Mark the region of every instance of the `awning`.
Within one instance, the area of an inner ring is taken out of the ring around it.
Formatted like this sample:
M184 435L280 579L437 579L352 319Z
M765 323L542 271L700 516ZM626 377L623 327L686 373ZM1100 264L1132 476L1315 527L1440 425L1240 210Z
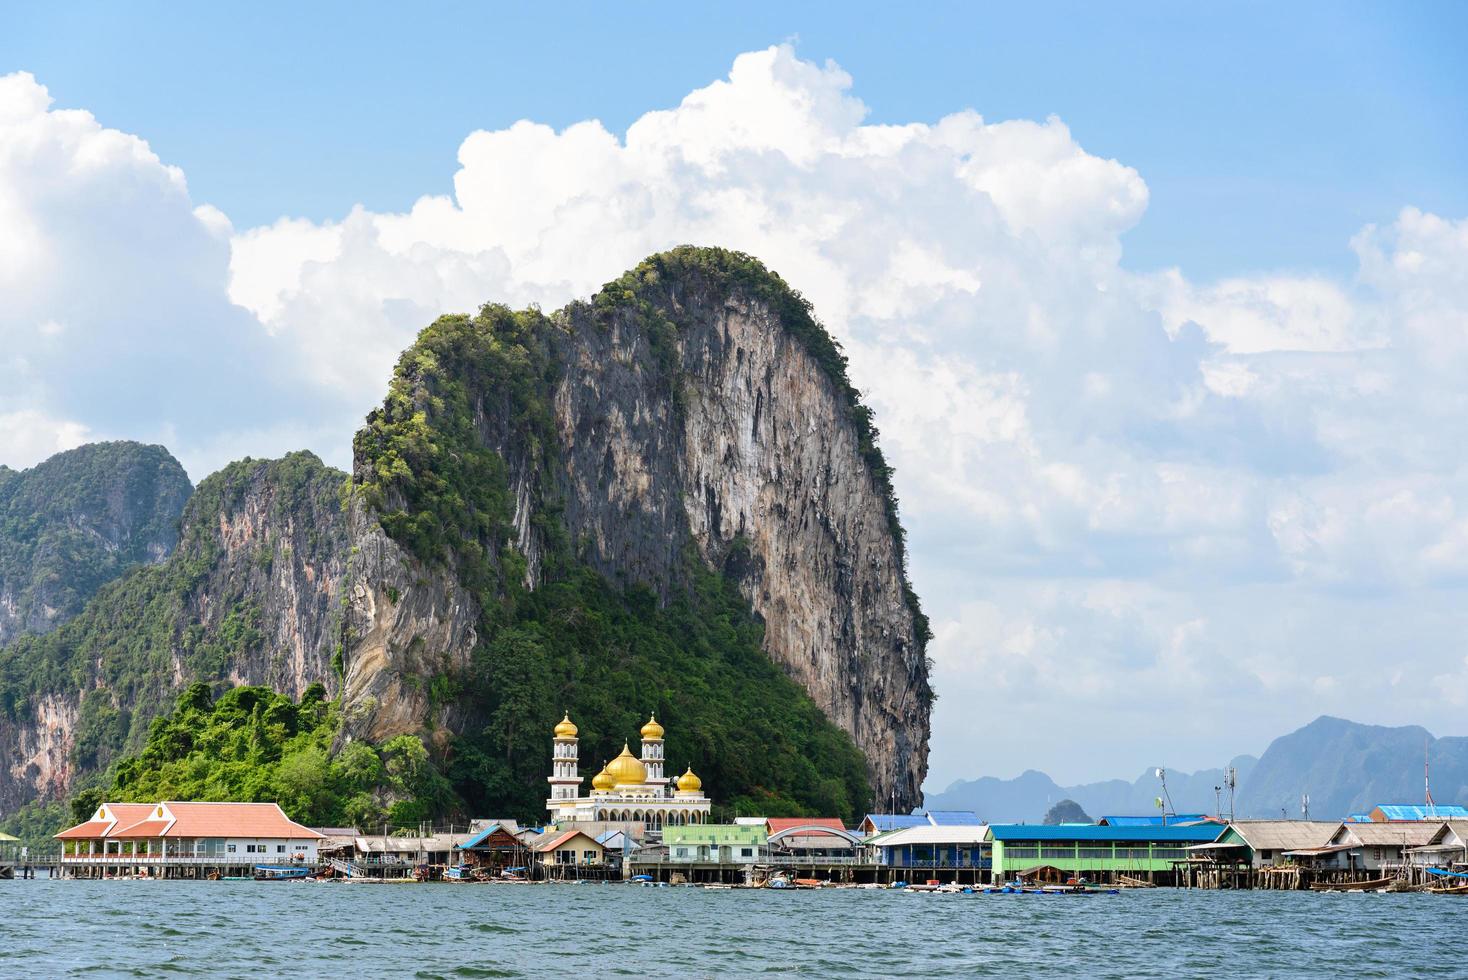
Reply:
M1214 842L1201 844L1191 845L1186 849L1192 851L1239 848L1246 848L1250 845L1242 842Z

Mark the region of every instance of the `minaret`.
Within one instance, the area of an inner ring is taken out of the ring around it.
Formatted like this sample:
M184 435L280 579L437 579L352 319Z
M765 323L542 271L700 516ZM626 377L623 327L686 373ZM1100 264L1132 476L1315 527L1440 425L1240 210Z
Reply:
M579 788L582 781L578 774L578 755L579 747L578 730L567 713L561 722L555 726L553 744L553 769L548 781L551 785L551 806L558 802L574 800L579 796Z
M650 715L649 721L640 729L641 741L640 759L647 771L646 785L654 787L658 795L666 795L667 780L664 776L664 728L656 722L655 715Z

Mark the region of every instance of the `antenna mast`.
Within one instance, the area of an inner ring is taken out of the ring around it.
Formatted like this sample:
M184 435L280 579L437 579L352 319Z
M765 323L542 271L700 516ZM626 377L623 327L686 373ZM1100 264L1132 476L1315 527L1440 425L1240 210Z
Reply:
M1237 771L1235 766L1228 766L1225 770L1225 784L1228 790L1230 802L1228 813L1228 822L1233 823L1235 819L1235 792L1237 781Z
M1424 736L1424 779L1425 801L1428 817L1435 817L1435 805L1430 792L1429 758L1430 736Z
M1163 809L1163 822L1165 827L1169 816L1176 816L1165 780L1165 768L1158 767L1155 771L1156 776L1161 783L1163 793L1163 797L1166 801L1166 805ZM1163 801L1159 800L1159 804Z

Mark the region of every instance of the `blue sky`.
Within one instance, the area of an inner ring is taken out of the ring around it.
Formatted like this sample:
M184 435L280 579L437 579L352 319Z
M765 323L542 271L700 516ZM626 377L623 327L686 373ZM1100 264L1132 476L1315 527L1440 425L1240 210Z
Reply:
M396 356L433 317L491 300L558 308L657 250L685 242L729 245L758 255L804 292L849 353L853 378L875 410L909 533L913 582L935 627L933 785L1042 767L1063 783L1220 764L1324 713L1459 734L1468 699L1463 591L1468 575L1468 109L1468 4L1418 3L939 5L702 4L466 5L214 5L181 13L164 4L7 5L0 26L0 464L23 466L89 439L130 438L165 443L198 480L229 460L306 448L345 468L353 432L381 395Z
M856 78L874 123L928 120L971 106L990 120L1061 117L1088 151L1138 168L1153 194L1148 219L1125 237L1128 264L1139 269L1176 264L1193 276L1210 277L1268 268L1353 270L1345 242L1362 224L1388 220L1405 201L1436 213L1468 213L1468 94L1468 4L1333 2L1200 4L750 3L311 5L267 3L202 5L85 3L10 5L0 17L0 67L28 69L47 85L60 106L87 107L107 125L146 136L156 152L188 173L194 198L218 205L240 225L264 224L284 214L323 220L360 203L376 210L404 210L419 194L448 190L448 162L465 134L529 118L559 127L594 117L618 133L648 108L668 107L722 71L737 53L792 39L807 60L834 59Z

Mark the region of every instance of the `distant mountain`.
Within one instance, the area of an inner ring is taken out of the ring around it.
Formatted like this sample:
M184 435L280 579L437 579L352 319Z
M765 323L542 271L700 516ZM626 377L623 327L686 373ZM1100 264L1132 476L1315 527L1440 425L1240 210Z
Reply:
M47 632L78 613L99 588L135 565L159 562L173 550L178 538L178 520L193 487L181 465L163 447L132 442L93 443L56 455L28 470L16 471L0 465L0 647L21 634Z
M1290 819L1300 816L1302 795L1309 794L1311 817L1333 820L1384 803L1422 803L1424 748L1430 765L1433 798L1437 803L1468 803L1468 737L1436 738L1419 726L1388 727L1365 725L1324 715L1299 730L1275 739L1259 759L1244 755L1232 760L1240 778L1234 811L1241 817L1277 818L1282 810ZM1134 782L1114 780L1068 787L1059 786L1043 772L1029 770L1014 779L983 778L952 783L944 792L927 794L925 805L933 809L972 810L988 821L1038 822L1052 805L1069 797L1091 815L1155 813L1160 784L1151 769ZM1175 812L1214 813L1215 787L1222 784L1222 770L1212 769L1190 774L1168 769L1167 784Z
M1051 806L1064 799L1071 799L1093 817L1115 814L1149 814L1158 812L1154 801L1163 792L1154 770L1148 769L1133 782L1117 779L1062 788L1044 773L1030 769L1010 781L987 776L973 781L956 781L942 793L928 794L924 805L933 809L972 810L985 820L996 822L1039 822ZM1175 812L1214 812L1216 799L1214 788L1223 784L1223 768L1190 773L1167 769L1167 787ZM1241 756L1231 761L1242 783L1258 762L1253 756Z
M1468 737L1435 738L1420 726L1389 727L1366 725L1324 715L1299 730L1273 740L1242 789L1239 800L1240 814L1262 817L1277 816L1282 809L1292 817L1299 814L1302 793L1310 794L1312 815L1332 820L1383 803L1423 802L1424 749L1430 766L1433 797L1439 803L1468 803Z

